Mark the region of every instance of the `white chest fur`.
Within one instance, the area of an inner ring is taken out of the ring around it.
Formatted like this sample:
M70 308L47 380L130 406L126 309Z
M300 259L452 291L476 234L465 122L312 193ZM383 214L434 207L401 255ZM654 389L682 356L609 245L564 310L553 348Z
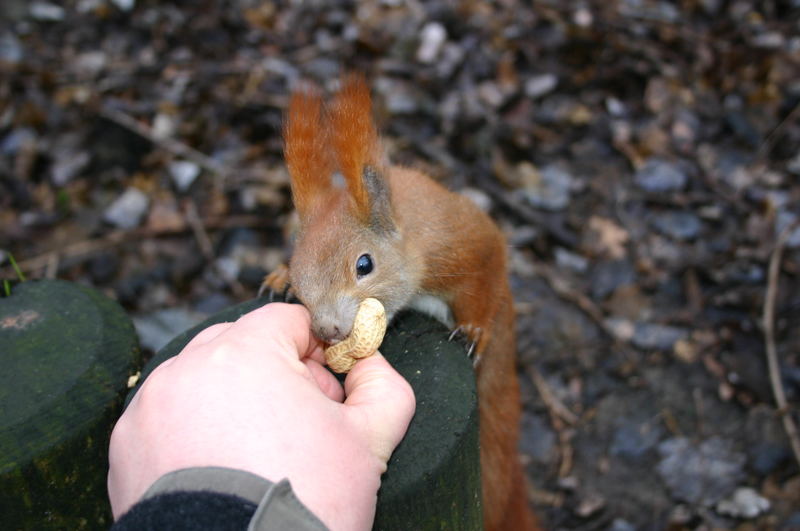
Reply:
M440 298L432 295L418 295L411 300L409 307L426 314L438 320L452 330L455 324L452 313L447 303Z

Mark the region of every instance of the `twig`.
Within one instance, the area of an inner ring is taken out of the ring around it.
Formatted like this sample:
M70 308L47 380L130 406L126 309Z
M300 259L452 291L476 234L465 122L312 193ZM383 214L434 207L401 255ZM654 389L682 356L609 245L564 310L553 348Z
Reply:
M545 280L551 289L560 297L575 305L581 310L613 338L616 338L612 330L607 326L603 312L600 309L588 296L572 288L566 280L551 267L543 263L534 261L533 264L533 271L544 280Z
M562 429L558 431L559 446L561 453L561 459L558 471L558 477L563 478L568 477L572 471L574 463L574 450L571 442L575 434L574 429Z
M52 262L54 254L59 258L59 265L71 260L90 255L106 248L116 246L128 241L145 238L179 235L185 233L187 229L174 230L170 229L156 231L148 228L141 228L132 230L115 230L99 238L83 240L70 244L55 250L48 251L19 262L17 267L22 271L32 272L47 268ZM209 219L204 222L205 230L213 230L239 226L252 227L264 227L264 219L260 216L230 216ZM0 276L12 276L15 270L9 266L0 269Z
M543 263L537 262L533 262L533 269L535 273L543 279L558 297L574 305L592 319L603 332L612 339L616 346L623 348L623 340L606 321L603 311L587 296L583 293L571 287L566 279L553 268Z
M58 253L52 253L50 256L45 270L44 277L48 279L55 279L59 268L60 259Z
M185 204L185 210L187 221L192 229L194 236L203 255L214 270L230 287L236 296L241 297L245 297L247 292L243 285L235 278L231 278L222 271L215 259L213 245L206 229L201 220L195 203L192 199L188 199Z
M780 235L770 258L768 273L768 281L763 312L763 322L765 345L770 381L778 411L782 419L783 425L790 442L796 460L800 466L800 437L788 406L781 379L780 371L775 342L775 309L782 253L786 242L794 231L800 224L800 220L785 228Z
M558 477L565 477L569 475L573 466L573 450L571 442L575 432L571 427L579 422L578 416L573 413L556 397L551 388L535 366L528 366L527 371L538 391L547 408L552 424L558 435L559 443L560 459L558 473Z
M152 128L140 122L128 114L105 105L99 112L101 116L145 138L154 144L178 156L191 160L207 171L224 180L229 170L203 153L173 138L159 136L154 133Z
M571 426L576 425L579 421L579 417L570 410L557 398L548 384L536 367L529 366L528 369L528 374L536 387L546 406L552 415L559 418Z
M196 241L203 255L208 262L213 262L214 258L214 254L213 245L209 236L199 216L195 202L189 198L185 203L184 208L187 222L191 228Z
M757 159L761 160L771 152L778 137L783 131L800 113L800 101L795 106L779 124L772 130L759 147L757 153Z

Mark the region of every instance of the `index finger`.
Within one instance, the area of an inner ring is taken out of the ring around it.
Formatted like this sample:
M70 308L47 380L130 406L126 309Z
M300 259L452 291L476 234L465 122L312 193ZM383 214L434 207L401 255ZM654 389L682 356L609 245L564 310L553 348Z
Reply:
M237 340L247 342L256 341L261 348L265 342L272 342L278 346L280 352L296 355L298 360L310 358L320 362L324 361L323 343L313 336L310 325L311 321L310 314L306 308L298 304L270 303L241 317L227 330L220 335L235 334Z

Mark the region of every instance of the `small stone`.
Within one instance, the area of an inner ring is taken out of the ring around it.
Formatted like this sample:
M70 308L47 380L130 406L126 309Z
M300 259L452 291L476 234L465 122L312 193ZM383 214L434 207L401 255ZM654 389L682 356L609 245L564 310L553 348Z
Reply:
M60 153L54 161L51 169L50 176L51 182L55 185L60 187L65 185L88 166L90 159L89 153L84 151L76 152Z
M590 288L592 297L597 300L603 300L620 287L634 283L636 279L636 274L632 264L626 260L608 260L595 263L592 269L590 278L591 284Z
M266 57L261 62L261 66L265 71L282 77L290 81L290 82L296 80L299 76L298 70L289 62L277 57Z
M487 193L479 189L471 187L467 187L459 191L460 194L469 199L483 211L488 213L492 207L492 201Z
M163 139L171 137L174 133L177 127L176 121L174 117L163 113L158 113L153 120L152 130L153 136L159 139Z
M3 62L11 64L17 64L22 60L23 54L23 47L17 36L10 32L5 32L0 35L0 62Z
M596 513L605 507L606 501L604 497L598 493L590 493L580 501L575 511L577 515L583 518L587 518Z
M420 44L417 50L416 58L420 62L426 64L432 64L438 59L443 45L447 39L447 32L444 26L438 22L428 22L422 29L420 36Z
M437 75L440 79L449 79L463 62L465 56L465 52L463 48L457 44L448 42L444 46L440 55L440 59L435 64Z
M671 126L671 136L676 145L684 152L691 152L695 145L700 131L701 123L699 118L692 112L686 110L682 110L677 113L676 117Z
M636 527L628 521L621 518L615 518L608 529L608 531L636 531Z
M65 16L65 9L57 4L41 1L35 1L30 4L29 10L30 16L36 20L50 22L54 22L63 20Z
M15 155L21 150L33 145L37 142L37 136L34 130L30 128L23 127L14 129L0 141L0 154L7 155Z
M169 171L177 191L183 193L187 192L200 173L201 169L197 164L191 161L179 160L177 161L172 161L169 165Z
M560 247L555 248L555 254L556 264L561 268L569 269L579 273L583 273L587 271L588 267L588 260L584 257Z
M486 81L479 84L477 89L478 95L481 101L489 106L489 107L494 108L501 106L505 99L504 94L499 85L493 81Z
M585 7L579 7L573 14L573 22L578 26L583 28L587 28L591 26L593 22L593 16L590 10Z
M777 215L775 221L775 232L776 236L781 234L797 220L797 215L791 212L784 210L780 210ZM786 247L791 248L796 248L800 247L800 226L797 226L791 233L786 241Z
M541 416L526 412L523 415L521 426L523 436L520 441L520 450L536 462L544 464L549 464L557 454L557 437L546 421Z
M668 83L664 78L658 77L652 77L649 81L646 87L644 97L645 103L647 107L652 113L657 115L666 110L671 98L671 93Z
M781 48L784 46L786 41L784 35L777 31L771 31L755 35L751 42L755 47L772 50L776 50Z
M657 466L657 472L669 489L673 497L682 501L705 506L712 506L733 492L739 482L744 476L745 455L733 449L731 441L717 437L712 437L698 444L694 443L685 437L675 437L662 442L658 447L661 459Z
M670 511L668 519L670 526L686 526L695 517L693 512L686 504L679 504Z
M610 317L604 321L606 328L611 331L611 332L616 339L627 342L631 340L635 333L635 325L631 320L618 317Z
M787 170L792 173L796 175L800 175L800 153L799 153L789 160L787 164Z
M529 163L523 162L518 168L523 175L525 186L521 191L524 198L533 205L542 209L554 211L563 210L569 203L572 189L574 185L574 177L559 165L548 165L539 172ZM528 171L527 167L532 167L534 172Z
M517 248L525 247L531 245L540 236L540 232L536 227L529 225L518 227L514 227L508 237L508 241L510 246Z
M678 240L692 240L698 235L702 227L700 219L694 214L690 212L672 211L655 214L651 221L653 225L660 233Z
M637 322L631 342L638 347L644 349L671 350L677 341L687 338L690 333L686 329L677 327L652 323L641 322Z
M399 115L415 113L419 108L418 96L413 91L407 84L387 77L377 79L375 85L376 91L380 93L384 99L387 111L391 114Z
M75 7L77 12L82 14L89 13L96 10L100 8L105 4L105 0L78 0Z
M97 50L80 53L75 59L74 66L81 73L88 76L93 76L99 73L107 64L107 56L103 51Z
M625 423L615 430L609 451L613 455L617 455L629 459L635 459L640 458L656 446L664 434L664 429L660 424L647 421L643 422L625 421L621 421Z
M779 469L781 465L791 459L791 451L788 439L782 427L779 415L767 405L758 405L748 410L744 431L749 459L749 465L760 474L766 476Z
M647 160L643 167L636 172L635 181L639 187L648 192L665 192L681 190L686 186L688 179L687 174L676 165L667 161L655 158L652 158Z
M214 292L204 297L195 303L194 307L194 311L204 314L213 314L219 312L233 304L231 298L222 293Z
M736 489L732 496L722 500L717 504L716 509L718 513L723 515L746 519L752 519L765 512L770 509L770 502L766 499L762 497L753 489L749 487L741 487Z
M240 261L233 257L223 257L216 258L215 265L217 270L222 277L227 281L232 281L236 279L240 273L241 267Z
M155 311L149 314L134 317L133 321L142 346L153 351L158 351L177 335L202 321L205 315L179 308L173 308Z
M121 229L132 229L139 225L147 211L149 206L149 198L145 193L138 189L133 187L129 187L106 209L103 216L105 221Z
M625 104L620 100L610 95L605 101L606 109L612 117L619 117L624 116L627 112L627 108ZM616 133L613 137L617 138ZM630 129L630 126L627 127Z
M554 90L558 83L558 79L556 75L551 73L546 73L544 74L536 75L528 79L525 83L525 94L532 99L538 98Z
M122 11L128 12L132 10L135 5L135 0L110 0L114 5Z

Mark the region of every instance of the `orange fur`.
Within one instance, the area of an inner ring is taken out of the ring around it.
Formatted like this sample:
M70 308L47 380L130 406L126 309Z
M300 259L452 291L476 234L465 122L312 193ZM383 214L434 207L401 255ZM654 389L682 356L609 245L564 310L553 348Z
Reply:
M330 110L330 118L333 140L333 146L340 170L345 178L351 196L355 201L358 214L363 220L369 214L370 202L362 177L365 166L373 166L376 170L380 170L377 154L379 147L378 136L373 123L371 113L371 98L369 89L362 76L351 74L344 79L342 87L336 96Z
M329 129L323 119L321 97L309 88L295 92L291 96L284 134L285 144L284 153L291 180L292 193L295 206L302 216L308 213L319 198L324 196L330 190L331 176L335 168L334 162L330 149Z

